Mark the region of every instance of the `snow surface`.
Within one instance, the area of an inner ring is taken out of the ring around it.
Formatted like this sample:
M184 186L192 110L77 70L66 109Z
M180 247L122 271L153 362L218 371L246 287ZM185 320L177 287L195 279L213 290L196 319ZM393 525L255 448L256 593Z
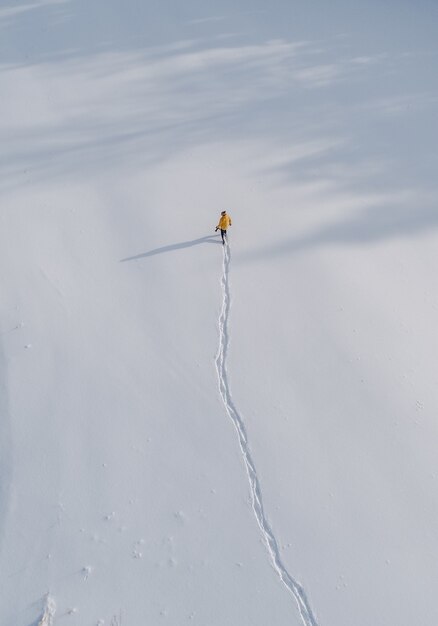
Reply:
M437 41L438 5L430 0L271 2L100 0L0 1L1 273L0 328L0 620L1 626L138 626L142 624L217 626L407 626L438 623L435 589L438 578L438 367L438 338ZM213 229L223 208L231 213L230 249L224 248Z

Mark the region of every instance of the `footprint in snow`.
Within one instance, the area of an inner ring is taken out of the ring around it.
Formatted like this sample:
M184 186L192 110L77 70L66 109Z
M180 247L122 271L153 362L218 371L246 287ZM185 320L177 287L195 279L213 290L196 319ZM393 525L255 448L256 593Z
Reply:
M73 615L77 613L78 611L79 610L75 607L68 609L67 612L68 615Z
M86 581L88 580L93 568L90 566L84 566L81 571L83 576L83 580Z

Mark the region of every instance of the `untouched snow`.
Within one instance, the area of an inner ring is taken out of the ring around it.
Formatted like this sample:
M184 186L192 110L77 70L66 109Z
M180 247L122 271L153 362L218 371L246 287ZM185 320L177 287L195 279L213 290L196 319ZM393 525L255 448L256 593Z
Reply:
M438 622L435 591L438 569L437 436L438 270L436 3L380 2L221 2L149 3L138 0L34 0L0 3L1 264L0 343L0 624L10 626L127 626L149 624L216 626L407 626ZM213 232L221 209L232 214L229 251Z

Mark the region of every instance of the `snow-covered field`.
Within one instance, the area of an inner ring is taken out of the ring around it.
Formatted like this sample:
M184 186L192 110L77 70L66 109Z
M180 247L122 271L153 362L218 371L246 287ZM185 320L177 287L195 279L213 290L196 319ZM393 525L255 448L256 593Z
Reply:
M437 623L436 586L438 579L438 191L437 187L438 7L435 1L256 1L0 0L0 268L0 626L156 626L408 626ZM223 208L233 217L229 249L224 249L214 229Z

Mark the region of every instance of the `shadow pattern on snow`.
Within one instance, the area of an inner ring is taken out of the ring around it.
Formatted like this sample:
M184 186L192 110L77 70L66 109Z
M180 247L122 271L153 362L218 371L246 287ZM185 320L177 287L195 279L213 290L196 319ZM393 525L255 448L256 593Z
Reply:
M263 172L253 165L249 174L253 181L269 178L277 187L330 181L331 189L321 190L321 198L347 192L354 202L371 189L390 195L401 190L419 198L412 205L414 215L408 231L402 214L401 219L385 201L379 211L365 214L367 237L361 237L362 215L352 224L350 216L298 244L299 248L329 241L344 243L363 242L438 228L436 169L436 136L433 132L438 91L435 56L426 51L435 39L427 40L427 28L436 14L422 13L422 43L412 55L396 28L389 39L385 34L385 54L371 50L359 55L353 40L333 37L291 39L287 24L294 20L293 8L282 7L272 24L254 13L252 3L244 2L240 13L222 2L220 16L190 2L184 6L184 30L179 19L169 19L166 36L162 30L162 8L151 3L135 3L128 12L122 3L97 0L91 4L83 0L37 0L0 7L1 55L0 71L6 92L0 117L0 138L5 149L0 157L0 194L31 184L64 182L73 176L95 177L124 163L140 165L145 171L200 145L255 140L263 152L324 141L335 143L331 149L307 153L279 165L268 163ZM25 78L66 97L60 97L55 118L36 106L32 116L10 118ZM248 39L237 35L239 28L246 29L250 20L254 34ZM340 9L329 17L336 25L344 11ZM433 197L431 210L424 206L423 195ZM297 247L294 241L284 243L284 251ZM364 25L359 17L355 27L361 35ZM381 216L389 216L381 230ZM391 20L383 11L378 18ZM52 35L45 36L48 24ZM145 46L145 23L148 27Z
M424 204L418 207L414 202L404 205L387 201L386 205L381 204L368 207L352 215L343 216L340 220L325 224L301 237L287 239L276 242L268 246L262 246L241 254L238 261L242 263L274 259L299 253L317 247L331 246L336 244L362 246L369 243L374 243L395 238L406 238L425 233L438 224L438 217L436 206Z

